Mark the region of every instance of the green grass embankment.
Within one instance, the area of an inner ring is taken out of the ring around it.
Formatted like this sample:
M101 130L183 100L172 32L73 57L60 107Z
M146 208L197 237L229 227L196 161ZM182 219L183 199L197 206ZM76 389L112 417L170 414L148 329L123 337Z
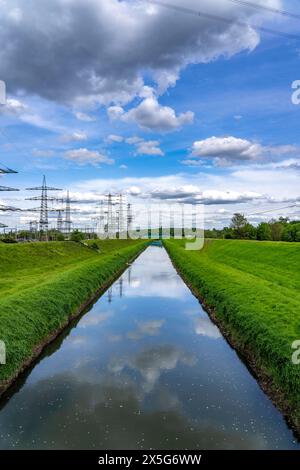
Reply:
M208 240L202 251L185 251L183 241L173 241L165 241L165 245L173 262L186 281L211 310L211 312L227 336L238 350L245 355L250 365L259 376L261 384L300 432L300 365L292 364L292 343L296 340L300 340L300 245L295 243L261 242L230 240Z
M10 245L0 244L0 264L1 268L0 293L0 340L5 341L7 356L5 365L0 365L0 393L33 358L38 355L42 346L61 331L75 315L79 313L94 295L108 285L122 269L126 267L126 263L135 257L146 246L144 241L109 241L97 242L100 252L73 242L34 243L30 244Z

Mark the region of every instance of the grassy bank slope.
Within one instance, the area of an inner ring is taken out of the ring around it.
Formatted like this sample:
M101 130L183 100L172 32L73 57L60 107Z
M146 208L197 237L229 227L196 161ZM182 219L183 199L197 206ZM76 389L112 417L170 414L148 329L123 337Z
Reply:
M269 383L263 383L281 407L285 410L299 430L300 426L300 366L293 365L291 360L293 351L291 347L293 341L300 339L300 248L299 244L229 240L207 240L203 251L185 251L183 241L166 241L165 245L174 263L187 281L205 302L206 306L213 307L215 316L239 350L245 353L254 369L262 373L262 377L271 379Z
M0 366L0 388L14 377L23 366L37 351L40 345L47 341L49 337L63 328L68 322L93 295L107 284L126 264L130 260L144 248L146 242L136 241L114 241L113 245L109 242L99 242L100 248L100 253L87 247L71 242L36 243L24 245L0 245L0 264L2 272L0 287L0 339L5 342L7 351L7 364Z

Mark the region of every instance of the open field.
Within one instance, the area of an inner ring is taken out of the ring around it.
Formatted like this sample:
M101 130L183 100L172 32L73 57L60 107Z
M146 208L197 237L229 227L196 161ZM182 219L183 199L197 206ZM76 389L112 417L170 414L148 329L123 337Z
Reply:
M98 241L99 251L90 248L73 242L60 242L11 245L0 244L0 262L2 273L0 284L0 339L5 342L7 353L6 365L2 365L0 369L0 386L4 386L8 382L19 372L51 337L59 332L69 321L74 315L78 314L89 300L100 290L113 280L117 273L126 267L126 263L135 257L145 247L145 242L137 241Z
M259 374L261 383L296 426L299 432L300 424L300 365L292 364L292 343L296 340L300 340L300 245L295 243L258 242L231 240L207 240L203 251L185 251L183 241L165 241L166 247L175 265L186 281L205 303L230 340L247 359L252 368Z

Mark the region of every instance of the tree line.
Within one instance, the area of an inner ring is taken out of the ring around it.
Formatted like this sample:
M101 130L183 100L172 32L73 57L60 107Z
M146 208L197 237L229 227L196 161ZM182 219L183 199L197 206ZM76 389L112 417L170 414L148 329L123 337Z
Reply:
M300 222L281 217L278 219L273 219L268 222L262 222L257 226L252 225L242 213L235 213L232 218L230 226L222 229L217 229L205 230L205 234L206 238L239 239L255 240L296 242L300 242Z

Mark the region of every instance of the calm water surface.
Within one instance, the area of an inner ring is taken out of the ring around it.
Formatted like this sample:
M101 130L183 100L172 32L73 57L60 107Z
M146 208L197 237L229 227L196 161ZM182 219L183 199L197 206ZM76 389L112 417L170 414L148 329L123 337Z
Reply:
M229 346L175 271L164 249L150 246L78 322L47 348L41 359L2 403L0 414L0 448L40 449L186 449L297 449L299 445L280 414L265 395L238 356Z

